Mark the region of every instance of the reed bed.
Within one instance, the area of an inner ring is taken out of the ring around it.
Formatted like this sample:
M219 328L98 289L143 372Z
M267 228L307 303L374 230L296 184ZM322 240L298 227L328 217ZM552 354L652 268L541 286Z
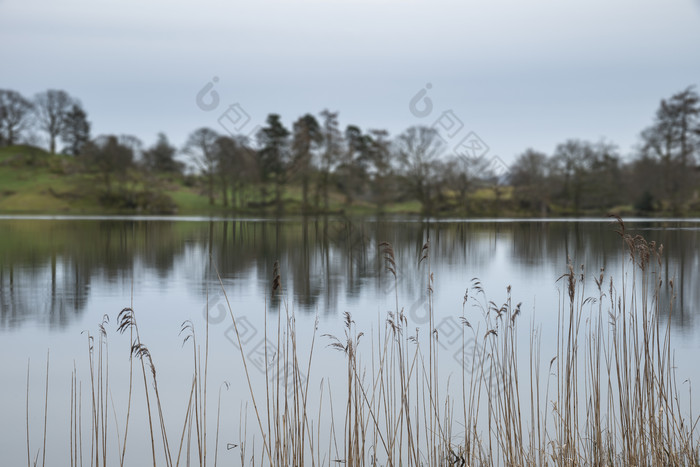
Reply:
M673 281L665 282L661 273L662 246L627 233L622 219L618 219L623 254L627 259L620 278L608 277L603 269L595 275L593 293L586 291L587 271L570 263L559 281L561 291L554 357L543 356L541 328L521 323L524 314L520 304L513 305L510 288L502 305L488 300L478 279L472 279L462 301L461 343L464 350L473 342L473 352L462 352L459 372L444 370L447 355L442 355L433 306L435 279L431 266L431 241L425 243L415 261L425 275L429 326L423 329L412 327L395 291L395 307L367 334L358 328L350 313L344 313L342 334L317 336L318 319L303 353L298 348L296 321L282 287L279 265L275 264L269 307L276 307L276 314L265 313L265 339L274 342L275 356L265 346L265 384L257 386L245 351L226 357L240 359L249 397L236 413L222 412L221 400L230 384L218 382L216 418L208 417L209 322L206 326L203 349L192 322L182 323L183 344L192 344L192 378L184 418L174 425L166 425L155 365L147 346L142 343L133 307L123 309L117 317L117 331L129 336L128 403L118 411L110 392L109 358L105 317L96 338L88 334L90 423L83 432L82 387L74 370L71 380L68 457L57 464L104 466L110 464L108 452L118 452L118 465L125 465L130 420L147 418L150 436L150 459L140 459L138 465L218 465L221 450L238 450L240 465L265 466L462 466L491 465L614 466L700 466L700 441L696 435L698 423L677 380L670 330L673 307L662 307L662 287L673 287ZM343 365L342 378L330 378L314 366L314 355L319 349L336 351L335 360ZM389 280L397 281L398 265L391 243L378 245ZM240 436L236 444L219 439L220 419L238 419ZM132 413L132 392L141 378L146 414ZM36 465L40 456L45 465L46 439L31 459L29 419L27 415L27 465ZM239 348L244 349L238 318L229 303L228 310ZM29 408L29 372L27 378L27 412ZM206 449L213 443L214 456Z

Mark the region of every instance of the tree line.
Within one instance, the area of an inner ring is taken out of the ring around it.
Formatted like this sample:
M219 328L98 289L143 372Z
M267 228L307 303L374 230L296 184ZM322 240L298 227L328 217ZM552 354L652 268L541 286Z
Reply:
M700 177L698 162L700 158L700 98L694 87L689 87L661 101L651 124L641 132L639 142L631 158L625 161L614 144L604 141L595 143L572 139L558 145L552 155L529 149L519 156L511 168L509 180L514 189L514 196L524 206L535 210L546 211L554 202L574 213L594 209L605 209L627 204L632 205L637 212L665 211L679 214L690 211L700 211L698 192Z
M27 99L15 90L0 89L0 145L10 146L20 142L32 141L33 132L38 131L45 134L49 142L49 151L54 155L59 138L64 143L65 147L64 151L69 154L77 155L84 144L90 140L90 124L87 120L87 116L79 100L72 97L65 91L52 89L36 94L32 100Z
M677 213L700 210L698 194L700 143L700 97L693 86L662 100L649 126L640 132L639 143L630 157L623 157L612 142L571 139L559 144L551 154L527 148L506 171L496 171L488 154L466 155L449 154L446 142L435 127L413 126L393 138L383 129L364 130L355 125L340 126L337 112L325 110L316 115L307 112L286 128L279 114L270 114L256 135L246 136L218 132L210 128L199 128L190 133L182 148L174 147L163 132L152 146L146 148L138 138L126 135L103 135L92 138L87 114L79 100L60 90L47 90L27 99L16 91L0 89L0 147L35 141L40 134L48 143L48 152L55 154L60 141L63 153L74 156L84 171L93 173L99 181L104 202L117 202L135 186L157 188L164 177L176 177L201 190L210 204L232 209L285 209L285 194L292 185L300 194L301 212L329 212L333 206L369 203L381 209L393 203L417 202L425 213L477 213L484 200L475 195L479 190L490 189L495 198L491 206L514 213L543 214L578 214L626 206L638 212L663 211ZM189 161L194 170L181 160Z

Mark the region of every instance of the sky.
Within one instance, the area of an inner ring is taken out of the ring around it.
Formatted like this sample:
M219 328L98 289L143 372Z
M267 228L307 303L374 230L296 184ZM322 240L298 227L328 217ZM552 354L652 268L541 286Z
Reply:
M0 88L14 89L29 97L46 89L64 89L83 103L96 134L134 134L151 146L158 132L166 132L172 143L181 146L191 131L202 126L249 135L271 113L279 113L288 127L302 114L338 110L341 127L352 123L363 129L382 128L394 136L413 125L437 126L450 147L456 147L473 132L488 149L508 164L528 147L551 154L558 143L573 138L617 143L622 155L632 155L641 130L651 124L660 100L700 82L700 0L655 1L501 0L312 0L204 1L158 0L0 0Z

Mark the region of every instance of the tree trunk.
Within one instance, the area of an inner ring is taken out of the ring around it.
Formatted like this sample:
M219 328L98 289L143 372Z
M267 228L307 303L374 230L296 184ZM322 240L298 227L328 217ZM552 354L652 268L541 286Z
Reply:
M320 200L321 186L322 182L320 177L317 176L315 185L314 202L316 211L320 211Z
M224 208L229 206L228 201L228 185L225 179L226 178L222 178L222 190L223 204Z
M308 183L309 185L308 175L304 174L302 181L302 212L305 213L308 211Z
M278 212L282 212L283 210L282 199L282 186L280 178L281 178L279 174L276 176L275 183L275 191L276 203Z

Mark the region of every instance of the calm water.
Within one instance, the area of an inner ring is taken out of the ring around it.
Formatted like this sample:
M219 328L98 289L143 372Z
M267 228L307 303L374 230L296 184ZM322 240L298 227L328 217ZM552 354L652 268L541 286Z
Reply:
M513 303L521 302L526 326L539 328L544 336L555 330L558 304L563 285L556 280L566 271L567 257L577 266L585 263L589 279L604 267L607 275L619 276L625 257L615 225L607 221L451 221L429 222L400 219L304 219L88 218L0 218L0 374L2 378L0 449L8 466L26 462L25 409L28 361L30 370L29 408L31 456L41 447L47 349L50 353L49 421L46 457L61 459L49 465L68 464L68 431L71 376L74 366L82 385L84 430L89 430L89 399L88 332L95 337L105 314L110 366L111 392L118 416L109 420L111 430L124 421L119 409L125 402L129 339L116 333L117 312L133 303L143 342L149 346L158 372L168 423L182 424L190 388L192 351L179 333L183 321L192 320L201 343L208 309L210 325L210 384L214 395L224 380L233 383L222 397L223 422L222 442L238 442L241 402L249 397L241 372L239 352L219 283L217 270L239 323L244 352L260 375L265 346L275 346L264 338L265 317L274 324L285 302L295 315L302 347L309 345L315 319L319 318L318 333L342 333L341 314L347 310L365 333L382 326L386 311L395 309L395 291L408 316L410 328L427 328L426 264L417 264L423 243L430 237L430 266L434 276L436 324L441 333L441 356L447 361L462 351L454 336L466 289L478 277L490 301L504 303L510 285ZM671 322L680 379L700 380L693 358L700 349L700 220L627 221L628 230L664 244L663 280L674 279L676 294ZM325 351L327 342L318 338L312 378L331 377L343 365L341 356ZM145 435L145 419L139 419L130 429L129 453L136 459L150 452ZM398 272L397 283L386 273L378 243L389 240L394 246ZM271 293L275 264L278 260L284 299L274 299ZM238 459L238 454L224 450L223 458ZM671 289L666 286L662 300L671 301ZM550 359L545 343L542 360ZM590 279L589 292L596 295Z

